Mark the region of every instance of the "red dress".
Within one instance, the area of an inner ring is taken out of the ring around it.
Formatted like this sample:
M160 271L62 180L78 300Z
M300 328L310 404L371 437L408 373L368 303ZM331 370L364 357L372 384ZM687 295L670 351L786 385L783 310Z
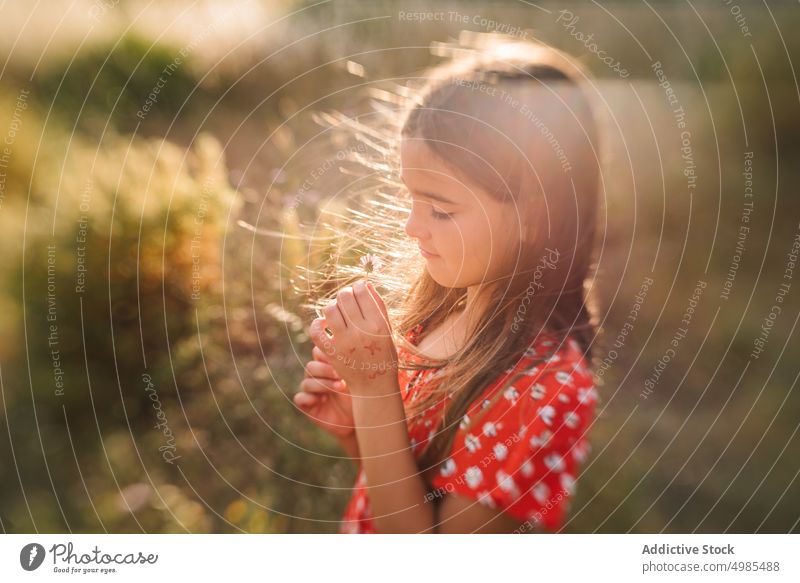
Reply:
M428 495L430 500L445 495L463 496L504 512L526 525L542 527L553 533L562 526L569 510L569 502L575 491L578 472L591 449L586 434L594 418L595 407L599 399L591 373L576 341L570 337L560 347L550 333L542 333L534 340L518 363L493 382L480 397L471 404L454 440L450 455L440 466L433 483L436 491ZM340 533L375 533L364 470L360 469L340 526ZM416 456L420 455L427 440L435 434L442 412L443 400L408 422L411 445ZM409 371L400 369L399 384L406 407L418 397L430 380L441 374L438 370ZM511 373L526 371L524 376L512 384L499 396L496 390ZM421 324L408 333L408 339L415 344L422 329ZM465 430L471 418L483 410L487 408L478 424ZM537 366L532 363L534 357L553 353L549 358ZM406 353L398 356L413 359L414 355Z

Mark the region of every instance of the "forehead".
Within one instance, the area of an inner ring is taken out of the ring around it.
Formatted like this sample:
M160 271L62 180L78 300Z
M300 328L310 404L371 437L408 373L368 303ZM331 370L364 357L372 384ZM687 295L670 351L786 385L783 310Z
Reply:
M422 179L427 183L450 183L464 179L457 176L453 168L446 164L422 139L412 138L403 138L400 150L401 155L402 177L406 182Z
M401 179L410 190L423 199L431 199L455 205L465 209L478 206L486 213L494 214L508 210L505 203L492 197L477 183L464 173L446 163L421 139L403 138L401 145Z

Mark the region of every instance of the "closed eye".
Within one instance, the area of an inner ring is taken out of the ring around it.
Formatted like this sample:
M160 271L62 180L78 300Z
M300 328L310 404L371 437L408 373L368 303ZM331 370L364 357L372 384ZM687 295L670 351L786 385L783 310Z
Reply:
M413 192L411 189L404 185L407 194L411 195L412 201L415 197L415 194L420 197L428 199L433 199L435 200L440 198L438 195L427 192ZM449 213L435 209L437 208L432 205L431 216L437 220L444 220L451 219L454 213ZM443 202L451 202L445 200Z
M443 220L450 219L453 217L453 213L449 213L437 211L435 208L432 208L431 214L434 219L439 220Z

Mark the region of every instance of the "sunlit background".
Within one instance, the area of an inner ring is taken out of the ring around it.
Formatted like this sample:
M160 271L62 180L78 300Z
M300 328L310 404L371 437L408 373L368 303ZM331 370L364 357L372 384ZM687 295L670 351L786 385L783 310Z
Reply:
M797 81L799 11L796 2L472 2L245 2L13 1L0 9L0 526L4 532L335 532L356 472L332 439L313 427L291 403L312 347L305 333L310 317L290 282L298 267L327 259L303 240L325 207L350 185L336 157L347 146L320 126L316 112L356 114L370 107L367 88L418 76L438 61L437 44L492 30L551 44L579 58L594 74L606 144L597 286L602 334L596 346L601 409L591 434L592 452L579 482L566 532L797 532L800 509L796 324L800 283L794 264L800 217L800 94ZM432 10L444 16L421 22L405 15ZM687 326L681 322L690 306L695 310Z

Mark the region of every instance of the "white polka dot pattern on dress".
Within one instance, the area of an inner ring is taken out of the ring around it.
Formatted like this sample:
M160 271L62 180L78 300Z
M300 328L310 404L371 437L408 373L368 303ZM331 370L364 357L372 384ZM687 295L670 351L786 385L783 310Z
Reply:
M498 382L493 383L475 400L461 420L448 457L440 464L431 485L445 496L463 496L516 518L555 531L564 523L570 500L577 492L577 477L591 450L587 434L592 423L599 397L588 368L574 339L562 344L542 335L534 348L529 348L518 365L509 370L511 383L506 388ZM362 470L359 475L349 504L345 511L340 532L375 533ZM419 418L409 422L409 434L412 444L422 446L422 442L432 438L441 421L441 408L433 407ZM405 402L412 403L435 375L425 370L414 376L414 385L405 392L411 376L402 370L398 376ZM414 451L419 456L423 447L417 447ZM545 357L545 362L532 360Z

